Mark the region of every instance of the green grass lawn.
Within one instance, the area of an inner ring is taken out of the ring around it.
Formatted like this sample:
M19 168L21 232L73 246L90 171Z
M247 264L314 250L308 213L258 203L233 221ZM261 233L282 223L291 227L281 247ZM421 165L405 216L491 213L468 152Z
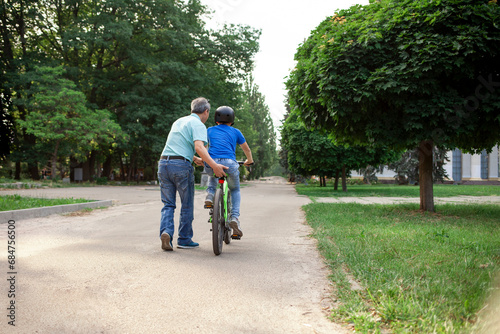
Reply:
M296 188L298 194L313 197L369 197L376 196L399 197L419 197L419 187L410 185L381 184L373 185L347 185L347 192L342 192L340 184L339 190L335 191L332 185L328 183L327 187L319 187L319 185L313 184L306 185L297 183ZM454 185L438 184L433 187L435 197L448 197L464 195L467 196L500 196L500 186L484 185Z
M92 200L67 198L57 199L39 198L25 197L17 195L4 195L0 197L0 211L6 211L24 209L35 208L40 207L60 205L81 203L92 202Z
M304 206L307 220L313 228L321 252L330 266L332 273L331 277L337 289L335 293L338 305L331 315L335 320L353 324L356 331L377 333L384 329L397 333L451 333L468 332L473 327L477 312L483 307L493 278L500 270L500 205L436 205L436 214L418 212L418 204L379 205L314 203ZM361 283L362 290L352 290L349 275ZM475 193L490 194L477 187L471 187ZM368 187L351 187L353 193ZM444 194L455 194L459 192L442 190Z

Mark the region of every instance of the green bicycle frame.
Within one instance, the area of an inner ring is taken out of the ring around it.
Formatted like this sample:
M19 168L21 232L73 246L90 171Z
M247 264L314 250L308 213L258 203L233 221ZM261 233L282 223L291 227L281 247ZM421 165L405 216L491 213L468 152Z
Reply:
M223 184L224 202L224 219L226 223L228 220L228 197L229 192L228 187L227 180L221 178L218 182Z

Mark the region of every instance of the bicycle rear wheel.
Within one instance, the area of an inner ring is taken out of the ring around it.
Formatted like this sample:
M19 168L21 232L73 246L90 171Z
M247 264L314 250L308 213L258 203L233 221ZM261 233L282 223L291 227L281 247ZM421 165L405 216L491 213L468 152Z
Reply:
M215 194L213 203L214 205L213 209L212 224L212 232L213 250L215 255L220 255L222 251L223 242L225 226L224 215L224 205L223 200L224 202L223 195L221 189L217 189Z
M227 221L225 221L224 236L224 242L228 245L231 241L232 230L230 226L229 227L229 222L231 215L231 193L228 188L228 193L226 205L227 205Z

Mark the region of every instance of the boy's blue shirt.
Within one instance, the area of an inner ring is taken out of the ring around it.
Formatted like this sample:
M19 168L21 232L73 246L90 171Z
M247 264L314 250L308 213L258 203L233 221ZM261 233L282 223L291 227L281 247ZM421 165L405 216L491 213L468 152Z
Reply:
M231 159L236 161L236 145L240 145L246 142L246 140L240 130L228 125L220 124L207 129L209 147L208 151L211 157L214 158Z

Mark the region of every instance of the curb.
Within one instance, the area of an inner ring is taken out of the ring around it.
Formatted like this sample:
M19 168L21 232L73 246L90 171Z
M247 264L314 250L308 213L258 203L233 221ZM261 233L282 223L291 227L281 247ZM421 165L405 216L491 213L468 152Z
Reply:
M113 205L113 200L102 200L104 201L99 201L83 203L63 205L26 209L8 211L4 211L0 212L0 224L6 223L10 220L16 221L26 219L43 217L55 214L60 214L77 211L87 208L91 208L108 207Z

